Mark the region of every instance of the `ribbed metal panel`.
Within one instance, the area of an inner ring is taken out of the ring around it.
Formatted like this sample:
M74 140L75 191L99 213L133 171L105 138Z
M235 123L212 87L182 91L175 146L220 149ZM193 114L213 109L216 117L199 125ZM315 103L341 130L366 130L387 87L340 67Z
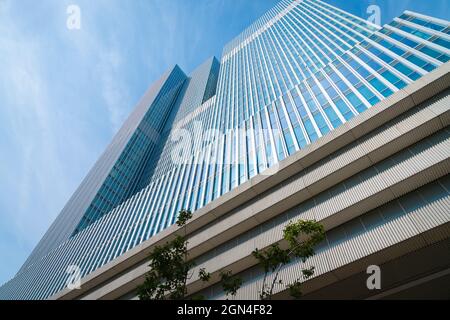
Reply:
M387 248L391 247L423 232L430 229L423 228L419 231L413 222L415 214L419 213L423 215L432 215L436 210L440 203L435 203L419 208L415 211L404 216L399 219L393 220L365 233L352 238L338 245L318 253L304 264L300 262L290 264L281 271L280 276L286 283L291 283L301 276L301 270L306 267L313 265L315 266L315 273L313 278L320 277L342 267ZM246 277L242 274L245 280L244 284L238 292L237 299L254 299L256 294L261 287L260 273L255 273L250 277ZM412 241L409 250L414 251L424 246L424 244ZM450 212L450 194L443 200L447 205L447 212ZM442 239L447 239L450 235L450 229L447 228L447 232L442 230ZM283 286L276 286L275 293L286 290ZM224 298L223 295L217 294L208 297L218 299ZM446 225L450 220L450 214L447 214ZM430 239L435 242L438 238ZM386 255L385 259L391 258Z
M311 209L311 213L305 213L304 217L313 218L320 220L325 218L330 210L338 206L342 209L348 207L346 199L350 197L355 204L358 200L367 197L367 193L373 194L387 189L387 185L392 184L391 172L385 173L387 180L368 176L363 177L365 187L361 188L362 191L356 193L351 191L346 192L346 194L319 204L317 209ZM261 197L252 204L238 213L242 217L247 217L253 212L257 212L268 206L272 203L276 203L285 196L301 190L303 185L303 180L304 174L300 174L300 178L290 179L294 181L281 184L278 188L273 191L275 195L268 198ZM317 163L311 171L317 175L310 174L311 178L315 177L314 183L328 174L336 172L340 168L345 167L349 162L342 162L343 156L338 157L333 156ZM365 145L364 151L371 152L381 145L375 142L377 137L381 138L382 145L398 137L400 133L395 129L389 131L389 127L378 130L367 138L361 139L360 145ZM233 224L231 218L224 218L212 226L208 227L207 234L216 234L216 231L225 230ZM414 111L401 118L404 124L407 118L416 123L416 119L420 119L422 115L420 112ZM403 173L399 170L393 171L393 174L406 174L410 175L421 168L413 164L417 161L411 159L413 170L409 169ZM337 154L350 154L351 161L357 157L351 157L352 154L358 154L352 144ZM449 102L449 97L430 104L430 105L445 104ZM194 237L191 243L194 246L203 241ZM330 162L336 165L331 165L332 169L323 169L323 167L329 165ZM385 136L385 130L394 135ZM256 207L253 210L249 207L253 205ZM396 120L393 125L398 125ZM445 156L439 158L445 160ZM390 199L386 197L386 202ZM360 148L358 144L356 148ZM315 210L316 214L312 213Z
M339 193L339 199L328 194L323 201L329 205L320 205L317 201L314 210L324 213L320 216L319 221L333 215L337 214L345 208L362 201L366 198L393 185L397 185L402 181L428 168L449 158L450 154L450 134L445 130L421 142L413 148L423 151L415 156L408 148L384 162L391 163L391 168L380 173L373 169L368 170L375 175L370 178L364 174L365 179L347 191ZM450 215L449 196L445 199L424 207L419 210L391 221L380 228L369 231L353 239L351 243L345 242L329 248L328 263L329 267L328 271L338 268L362 257L376 252L450 221ZM282 230L289 220L306 218L302 213L297 213L297 217L282 215L278 218L263 224L259 235L253 235L251 240L242 242L243 235L224 245L227 249L219 254L211 254L209 260L200 262L197 268L205 268L211 272L224 268L232 261L236 261L245 257L255 248L264 248L274 242L282 239ZM433 211L433 216L421 216L422 218L431 220L426 224L417 219L416 215L420 215L424 212L428 214ZM415 170L411 171L406 167L411 165L412 160L415 164ZM377 180L382 184L375 185L370 181ZM382 179L388 174L389 179ZM241 244L232 246L236 242ZM220 262L226 262L222 266ZM440 220L435 219L440 216ZM439 214L442 211L446 213Z

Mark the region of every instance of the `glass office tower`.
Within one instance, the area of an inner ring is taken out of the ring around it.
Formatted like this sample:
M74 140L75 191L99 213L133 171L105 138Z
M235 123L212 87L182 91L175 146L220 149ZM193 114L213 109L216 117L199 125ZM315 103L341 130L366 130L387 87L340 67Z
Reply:
M303 152L308 152L336 130L350 125L370 109L378 108L382 103L433 71L447 67L450 56L450 22L407 11L388 25L380 27L318 0L283 0L224 47L221 60L212 57L188 76L177 66L172 68L151 87L15 277L0 288L0 299L43 299L51 297L65 289L68 277L67 268L72 265L79 266L82 279L114 262L131 250L138 248L174 224L179 210L205 211L231 193L268 176L277 176L278 165ZM440 198L446 210L439 223L444 225L450 221L449 207L450 179L444 169L431 188L417 187L416 195L430 193L423 201ZM393 215L407 214L399 194L395 197L380 201L378 205L388 205ZM222 244L198 257L198 264L213 259L224 249ZM443 143L450 138L448 130L442 130L423 144ZM361 234L370 231L362 216L374 213L364 209L359 218L350 222L359 226ZM355 181L343 183L328 192L337 194L351 189ZM321 193L310 201L302 201L299 205L319 208ZM212 287L204 293L210 298L221 298L221 293ZM371 171L355 174L359 184L370 177ZM423 152L422 145L412 145L408 152L412 154ZM335 235L331 233L321 248L330 248ZM381 165L387 166L401 160L387 157ZM248 279L256 279L255 270L247 268ZM391 218L378 214L379 225ZM256 235L249 230L245 235L249 239ZM338 242L351 235L345 232ZM281 217L290 215L287 208ZM373 166L366 170L382 170ZM262 223L259 228L268 227Z

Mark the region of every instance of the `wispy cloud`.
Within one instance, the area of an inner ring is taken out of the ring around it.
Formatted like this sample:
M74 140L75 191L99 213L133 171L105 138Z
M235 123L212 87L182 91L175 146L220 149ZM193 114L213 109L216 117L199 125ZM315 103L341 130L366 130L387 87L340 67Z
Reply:
M96 72L99 74L101 90L103 99L104 99L111 124L113 133L117 131L123 123L123 119L127 116L127 108L123 107L129 103L129 99L127 97L127 89L118 80L120 77L121 56L117 51L100 51L100 60L96 67Z
M111 0L20 0L0 0L0 151L0 256L5 258L0 265L0 283L11 277L17 270L69 198L148 86L176 62L189 72L211 55L219 55L224 44L278 0L241 0L135 0L131 1ZM81 8L82 30L71 31L66 28L66 9L69 4L76 4Z
M13 163L9 163L16 168L7 167L4 161L9 159L2 159L2 171L9 172L8 177L20 165L15 175L18 198L18 210L14 216L16 227L21 229L36 226L40 221L30 221L29 217L23 215L25 208L31 204L32 195L45 187L48 179L54 181L55 196L59 196L66 191L65 179L60 179L62 175L61 163L58 159L57 134L57 114L51 113L48 96L49 90L42 76L40 57L43 53L40 44L35 40L25 35L18 29L13 27L12 18L2 13L0 25L0 56L2 57L1 66L0 86L2 94L2 118L6 127L10 145L22 155ZM2 8L7 12L11 7L8 0ZM21 230L27 239L27 230ZM10 153L5 152L3 157L9 157ZM36 170L40 168L46 170Z
M0 158L1 193L0 200L0 242L9 242L11 252L1 254L6 257L15 250L16 259L4 260L2 268L17 269L58 213L112 134L119 128L131 105L126 87L120 75L123 58L116 48L101 40L101 35L93 31L70 35L63 25L47 34L48 30L42 30L37 34L16 15L15 2L1 1L0 24L0 95L1 128L0 145L2 151ZM93 114L110 122L102 127L109 129L100 145L96 139L86 139L84 123ZM68 67L50 59L55 53L51 45L58 45L57 53L64 55L65 47L77 53L78 66ZM61 19L52 16L52 11L46 17L51 20L64 22L65 12L60 10ZM83 83L83 78L91 80L90 86ZM52 37L59 40L52 44L47 41ZM60 83L54 83L55 76Z
M18 267L26 254L56 214L57 208L54 201L44 201L47 196L64 197L69 190L64 175L56 139L58 127L57 114L51 113L48 96L49 90L42 76L41 63L42 48L36 40L22 33L20 29L16 28L13 19L9 14L11 10L11 1L1 2L0 32L0 81L1 111L0 124L1 128L0 143L1 152L0 161L1 191L0 204L0 238L3 258L1 269L3 277ZM39 197L44 197L39 201L35 201Z

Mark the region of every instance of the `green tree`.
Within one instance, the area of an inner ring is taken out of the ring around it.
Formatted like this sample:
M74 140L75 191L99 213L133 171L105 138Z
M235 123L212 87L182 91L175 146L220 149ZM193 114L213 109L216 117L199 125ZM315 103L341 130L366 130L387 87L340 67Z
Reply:
M182 230L183 235L177 235L173 240L168 242L164 245L155 247L149 255L149 270L146 275L144 283L138 287L138 295L141 300L181 300L187 298L187 281L192 278L192 270L196 263L188 259L187 223L192 217L192 212L185 210L181 210L176 223ZM287 249L282 249L279 244L275 244L264 250L255 249L252 253L264 270L264 278L259 294L260 298L265 300L272 298L276 283L283 284L283 280L278 278L282 267L297 258L304 262L314 254L314 246L324 239L324 227L315 221L299 221L294 223L289 223L283 231L284 239L288 243ZM219 274L222 288L227 298L234 298L242 285L242 279L228 271L222 270ZM314 267L302 269L302 276L293 283L287 284L286 287L293 298L301 298L301 280L310 278L314 273ZM211 274L203 268L198 271L199 280L207 284L211 279ZM203 300L203 296L198 295L191 298L197 300ZM273 280L268 284L268 279L272 273Z
M186 237L187 233L186 227L187 223L192 217L192 212L183 209L179 214L177 221L177 225L183 229L183 235L177 235L175 239L162 246L156 246L149 256L150 263L149 265L150 269L147 273L144 283L138 287L138 295L141 300L166 300L164 299L178 300L185 299L187 292L187 282L192 276L190 270L194 267L194 263L188 260L188 255L187 248L188 242ZM202 268L201 272L206 273Z
M181 300L186 299L187 293L187 281L192 278L193 273L190 271L195 265L194 261L189 261L187 248L188 244L187 237L187 223L192 217L192 212L185 210L179 212L177 220L177 224L183 231L183 236L179 235L173 240L162 246L156 246L149 255L150 269L147 273L144 283L138 287L138 295L141 300ZM234 296L242 281L239 278L232 276L231 272L226 272L222 278L223 290ZM198 274L200 280L205 283L209 282L211 278L211 274L207 272L205 268L201 268ZM204 296L196 295L191 298L197 300L203 300Z
M282 267L288 264L294 259L299 259L304 263L314 255L314 246L321 242L324 238L325 234L323 226L315 221L308 221L300 220L295 223L289 223L285 228L283 232L283 237L287 244L287 249L282 249L278 243L272 245L268 248L264 250L255 249L252 253L264 270L264 276L259 295L262 300L270 300L272 298L276 284L283 284L283 280L279 278ZM312 266L302 270L302 276L292 283L286 284L287 289L293 298L298 299L301 297L301 280L310 278L314 273L315 268ZM269 275L272 275L272 280L268 282Z
M237 276L233 275L231 271L222 271L220 274L222 288L228 300L229 295L233 298L235 297L243 282L241 278Z

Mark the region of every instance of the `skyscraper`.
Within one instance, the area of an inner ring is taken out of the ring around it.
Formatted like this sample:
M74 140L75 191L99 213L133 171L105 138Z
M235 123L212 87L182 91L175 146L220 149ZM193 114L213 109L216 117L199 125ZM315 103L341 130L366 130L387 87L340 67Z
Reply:
M179 211L186 208L194 212L194 219L188 224L189 251L198 268L205 267L215 275L226 267L244 278L243 288L237 293L239 298L257 298L257 286L262 274L251 258L251 251L281 241L282 228L292 219L315 219L325 226L328 235L311 261L316 267L316 275L305 283L305 298L336 297L362 298L409 297L422 285L433 286L433 295L444 295L434 283L450 282L450 175L449 87L450 81L450 22L407 11L388 25L379 27L319 0L283 0L224 47L221 60L212 57L188 76L176 65L153 84L15 277L0 288L0 299L133 298L146 270L146 256L151 248L170 239L179 230L174 224ZM378 264L384 273L383 288L375 292L368 290L364 277L367 265ZM224 298L220 286L213 284L205 289L195 277L189 281L189 293L200 292L210 299ZM302 262L295 262L281 270L286 278L297 279ZM80 272L82 289L67 289L72 267ZM281 298L286 292L280 285L275 291Z

